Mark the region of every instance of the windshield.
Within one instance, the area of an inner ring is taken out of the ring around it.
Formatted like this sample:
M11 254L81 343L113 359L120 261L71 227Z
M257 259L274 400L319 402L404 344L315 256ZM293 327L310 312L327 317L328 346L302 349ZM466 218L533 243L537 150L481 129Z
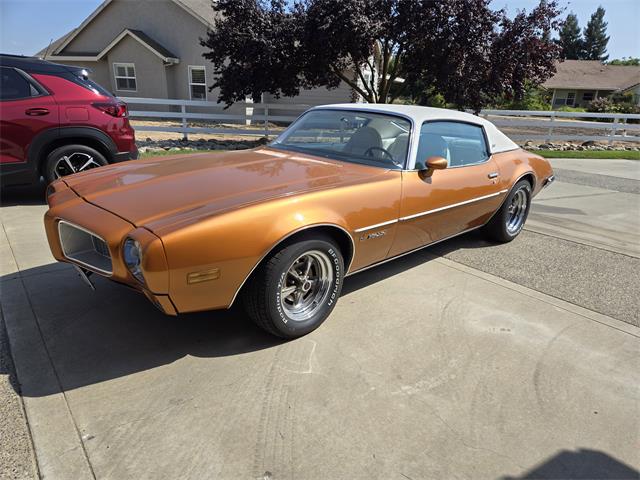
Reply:
M397 116L362 111L332 110L321 109L307 112L272 143L272 147L345 161L393 169L403 169L407 155L411 125L408 120Z

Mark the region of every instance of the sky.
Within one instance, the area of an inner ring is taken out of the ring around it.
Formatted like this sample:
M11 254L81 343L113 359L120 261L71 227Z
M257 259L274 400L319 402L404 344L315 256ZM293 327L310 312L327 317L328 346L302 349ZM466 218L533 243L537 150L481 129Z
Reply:
M46 47L52 39L54 40L77 27L103 0L0 0L0 52L18 54L31 55ZM605 19L608 23L608 33L611 37L608 46L609 59L625 57L640 57L640 0L561 0L560 4L567 9L563 15L572 11L578 16L580 27L584 28L591 15L600 4L606 9ZM524 7L528 12L537 4L539 0L493 0L492 6L497 9L505 7L511 16Z

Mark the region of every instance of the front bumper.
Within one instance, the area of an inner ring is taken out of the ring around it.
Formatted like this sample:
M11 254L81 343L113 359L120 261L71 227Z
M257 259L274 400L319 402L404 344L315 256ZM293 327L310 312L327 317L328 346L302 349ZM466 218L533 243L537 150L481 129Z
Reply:
M542 188L545 188L552 184L555 180L555 175L550 175L552 176L547 177L543 182Z
M51 251L56 260L76 265L86 271L94 273L144 293L154 305L167 314L176 316L176 310L169 296L168 287L169 272L164 250L160 239L145 229L136 229L134 225L111 213L85 201L71 190L62 186L63 182L56 182L56 189L49 198L50 206L44 217L45 230ZM79 227L89 234L103 241L106 247L102 253L109 256L111 269L101 267L99 263L93 261L93 257L81 254L87 249L82 246L82 252L63 247L60 230L61 221L63 225ZM122 256L122 244L128 236L134 237L144 245L143 270L145 284L140 283L128 270Z

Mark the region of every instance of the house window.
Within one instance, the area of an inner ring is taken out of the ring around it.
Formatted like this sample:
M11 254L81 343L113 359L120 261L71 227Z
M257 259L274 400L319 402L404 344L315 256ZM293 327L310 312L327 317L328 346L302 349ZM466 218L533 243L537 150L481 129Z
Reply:
M135 65L131 63L114 63L114 72L116 84L116 90L123 91L137 91L137 86L135 70Z
M205 67L199 66L189 66L189 76L190 98L193 100L206 100L206 82Z
M594 98L594 92L584 92L582 98L583 98L583 102L591 102Z
M575 92L568 92L567 94L566 105L569 106L574 106L575 102L575 96L576 96Z

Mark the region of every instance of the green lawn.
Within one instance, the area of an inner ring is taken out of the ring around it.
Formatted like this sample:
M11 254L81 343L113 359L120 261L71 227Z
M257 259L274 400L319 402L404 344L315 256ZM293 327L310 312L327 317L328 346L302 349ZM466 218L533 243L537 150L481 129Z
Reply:
M532 153L540 155L546 158L567 158L590 159L621 159L640 160L640 152L636 151L591 151L587 150L583 151L566 151L544 150L532 150Z

